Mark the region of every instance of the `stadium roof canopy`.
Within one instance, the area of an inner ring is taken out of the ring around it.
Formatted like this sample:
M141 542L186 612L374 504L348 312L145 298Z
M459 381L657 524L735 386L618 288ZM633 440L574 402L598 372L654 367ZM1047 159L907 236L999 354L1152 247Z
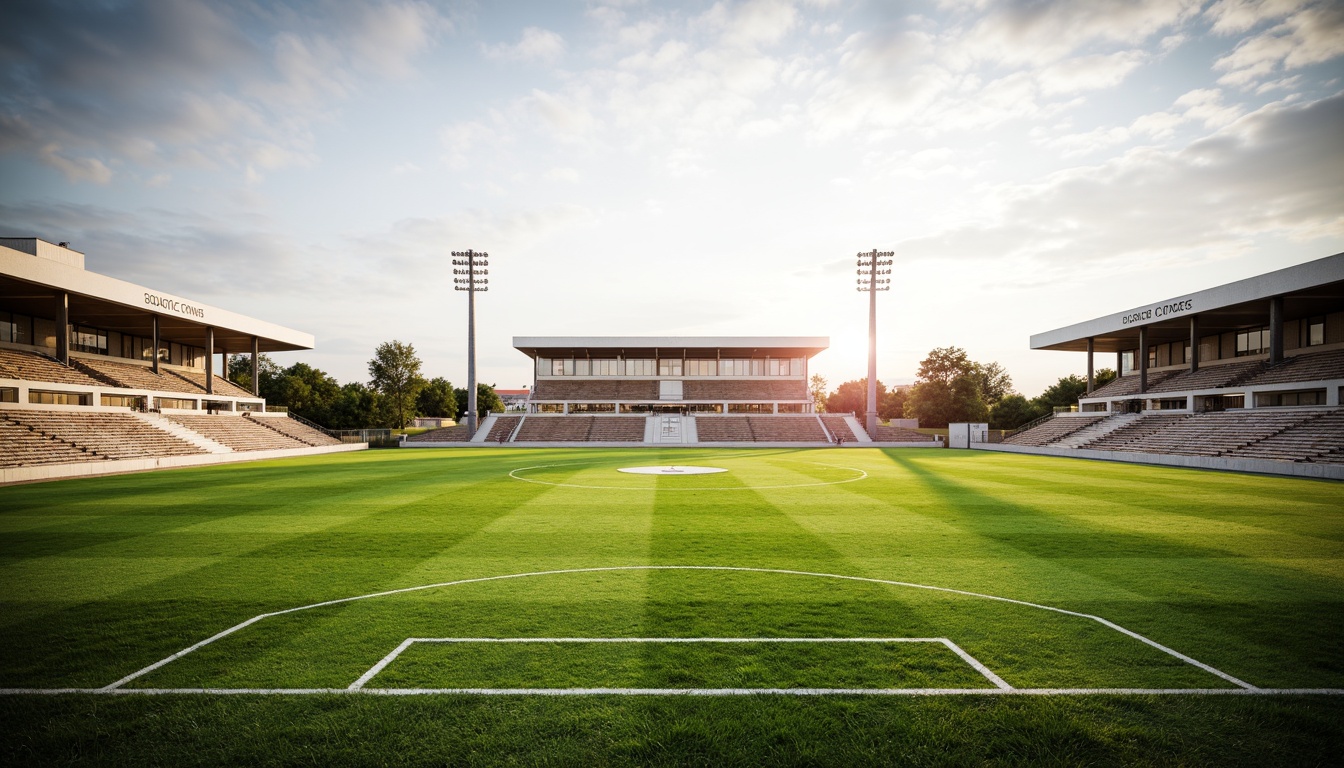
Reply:
M214 328L214 352L251 353L255 337L260 352L303 350L314 348L313 335L224 310L190 299L84 270L83 253L35 238L0 238L0 304L5 310L37 317L53 317L60 294L68 295L68 323L135 336L151 337L155 316L159 321L159 339L202 348L206 347L207 328Z
M1344 300L1344 253L1335 255L1197 292L1174 297L1031 336L1031 349L1086 351L1089 339L1093 339L1096 352L1117 352L1136 349L1140 346L1140 328L1146 328L1148 345L1187 340L1190 335L1190 318L1197 315L1200 334L1217 334L1269 323L1269 300L1282 299L1286 317L1301 317L1337 311Z
M688 358L713 358L729 351L738 354L762 353L780 357L812 357L829 347L829 337L759 336L723 337L661 336L655 337L514 337L512 346L532 358L543 357L605 357L615 355L625 358L656 357L665 354L678 354Z

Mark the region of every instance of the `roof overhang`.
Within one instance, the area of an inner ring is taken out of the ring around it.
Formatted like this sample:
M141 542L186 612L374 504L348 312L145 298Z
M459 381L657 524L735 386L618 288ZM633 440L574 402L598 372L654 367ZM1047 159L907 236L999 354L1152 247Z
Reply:
M766 354L776 357L811 357L829 348L829 337L784 337L780 336L722 337L688 337L672 336L650 337L595 337L514 337L512 346L530 357L610 357L619 356L627 358L648 357L675 353L688 358L726 356L738 353L745 355Z
M1344 304L1344 257L1343 253L1193 293L1182 295L1032 336L1030 342L1031 349L1086 351L1088 338L1092 338L1097 352L1115 352L1138 348L1139 328L1146 327L1150 345L1189 339L1189 318L1198 316L1199 335L1205 336L1268 323L1268 299L1283 297L1285 317L1294 318L1340 311Z
M72 324L145 337L152 335L153 317L159 317L161 340L204 347L207 327L215 328L215 352L238 353L251 352L253 336L257 338L260 351L268 352L313 349L315 341L313 335L235 313L182 297L84 270L77 267L0 246L0 305L11 311L47 318L54 317L54 304L59 291L69 295L69 317Z

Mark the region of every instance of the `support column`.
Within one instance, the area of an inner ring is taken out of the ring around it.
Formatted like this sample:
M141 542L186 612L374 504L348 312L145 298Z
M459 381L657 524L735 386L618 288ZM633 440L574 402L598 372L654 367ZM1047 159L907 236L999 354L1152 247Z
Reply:
M251 391L254 396L259 396L259 340L257 336L253 336L251 340Z
M69 320L69 298L67 292L58 291L55 298L55 331L56 357L62 364L69 365L70 357Z
M1190 352L1189 369L1191 373L1197 372L1199 368L1200 358L1200 341L1198 315L1192 315L1190 319Z
M1140 330L1138 355L1139 373L1140 379L1139 394L1147 394L1148 350L1147 327L1141 325Z
M1123 375L1123 350L1118 350L1116 354L1116 365L1115 369L1117 378Z
M1094 390L1095 383L1094 368L1094 361L1095 341L1093 337L1087 338L1087 385L1086 394L1091 395Z
M161 343L160 334L160 323L158 315L152 316L152 349L151 368L154 374L160 373L159 364L159 351Z
M1279 296L1270 299L1270 339L1269 362L1272 366L1282 362L1284 358L1284 317L1283 319L1284 309L1283 297Z
M207 395L214 395L214 329L211 325L206 327L206 385L205 390Z

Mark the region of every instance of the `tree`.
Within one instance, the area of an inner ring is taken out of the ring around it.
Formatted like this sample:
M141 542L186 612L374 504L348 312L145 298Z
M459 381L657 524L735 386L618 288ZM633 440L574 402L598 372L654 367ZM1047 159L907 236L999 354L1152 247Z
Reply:
M810 381L809 392L814 402L815 409L819 412L825 411L827 380L819 374L812 374Z
M326 426L333 429L364 429L377 426L376 416L381 409L380 396L376 391L359 382L352 382L341 387L340 392L331 407Z
M987 364L971 363L972 370L971 374L976 380L982 400L987 404L991 406L997 403L1006 396L1013 393L1012 381L1010 376L1000 363L992 362Z
M372 388L380 393L395 428L404 428L414 413L417 395L426 383L420 375L421 363L412 345L393 340L379 345L368 365Z
M955 347L936 348L921 362L916 384L907 395L904 407L905 416L918 419L922 427L943 427L952 422L983 422L987 420L989 409L982 393L986 381L993 379L993 387L1001 386L1007 375L997 363L982 367L970 360L964 350Z
M824 410L828 413L842 414L852 412L861 420L866 419L867 405L867 381L866 377L862 379L846 382L841 385L826 398ZM886 387L878 380L877 385L879 412L881 403L886 395Z
M921 362L917 377L917 382L924 383L935 382L950 386L956 379L972 375L975 371L976 364L971 361L964 350L955 347L936 348Z
M1085 394L1087 386L1085 379L1075 374L1071 374L1067 377L1062 377L1053 385L1049 387L1033 401L1046 412L1051 412L1054 407L1072 406L1077 404L1079 398Z
M1095 387L1099 388L1113 381L1117 378L1117 374L1115 370L1110 368L1103 368L1094 372Z
M491 412L501 412L505 410L504 404L495 391L493 384L489 385L477 382L477 412L478 418L483 418ZM456 388L454 392L458 410L458 418L466 418L469 410L468 393L467 388Z
M340 395L340 386L334 378L322 371L303 363L297 363L280 372L273 385L275 400L297 414L320 424L328 424L331 409Z
M450 382L441 377L436 377L428 382L418 395L416 402L416 410L418 415L424 416L456 419L458 414L457 403L455 391Z
M904 414L904 408L907 397L907 390L893 388L884 395L879 401L878 415L881 420L885 421L902 418Z
M1008 395L1000 400L990 409L989 422L992 428L1008 430L1017 428L1044 415L1047 411L1022 395L1014 393Z
M230 357L226 377L229 381L250 392L252 385L251 359L250 355L234 355ZM280 367L267 355L262 353L258 355L259 385L260 396L270 401L271 397L266 393L274 391L274 385L280 374Z

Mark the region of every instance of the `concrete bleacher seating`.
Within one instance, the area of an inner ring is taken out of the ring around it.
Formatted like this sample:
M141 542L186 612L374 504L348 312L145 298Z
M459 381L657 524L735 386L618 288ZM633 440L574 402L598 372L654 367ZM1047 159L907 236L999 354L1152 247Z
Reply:
M412 443L453 442L468 442L471 437L468 433L468 426L464 424L439 428L407 437L407 442Z
M200 448L159 429L130 413L28 410L6 410L3 415L6 419L87 450L111 460L199 454L205 452Z
M214 394L232 397L255 397L252 393L242 388L230 381L220 376L214 376ZM177 370L166 370L167 374L183 379L197 391L203 393L206 387L207 377L205 371Z
M1266 364L1260 360L1253 360L1209 365L1203 366L1193 373L1187 370L1180 371L1155 384L1150 383L1149 393L1188 391L1227 387L1242 383L1264 369Z
M902 427L878 425L874 434L870 437L877 442L936 442L935 436L927 435L916 430Z
M121 362L109 359L97 359L84 357L72 359L72 364L112 385L132 389L184 393L198 396L205 393L205 373L170 370L164 367L157 375L150 367L131 362ZM251 394L222 378L215 376L215 393L225 396L251 397Z
M310 446L341 445L340 440L326 433L291 418L265 417L254 418L249 415L244 418L248 418L266 427Z
M489 433L486 438L487 442L501 443L507 441L513 433L522 419L522 416L501 416L497 417Z
M1097 389L1090 395L1083 396L1088 398L1105 397L1119 397L1139 394L1139 374L1135 372L1116 379ZM1147 378L1148 390L1150 391L1181 371L1169 370L1165 371L1150 371Z
M235 415L167 415L165 417L235 451L252 451L303 448L307 446L299 440L259 424L257 420Z
M1005 438L1003 443L1028 446L1040 446L1053 443L1101 420L1107 416L1102 414L1095 416L1056 416L1030 429Z
M748 418L744 416L713 416L711 417L697 417L696 422L696 428L699 442L754 442L754 436L749 425Z
M0 467L18 467L106 460L105 456L82 450L75 445L9 419L0 414Z
M1270 437L1313 417L1315 414L1275 409L1218 412L1199 414L1176 420L1144 438L1141 447L1144 452L1196 456L1220 456Z
M747 416L749 427L756 442L825 442L828 438L814 415L800 416L776 416Z
M1119 451L1145 451L1145 439L1182 419L1188 418L1188 414L1177 413L1175 414L1153 414L1145 415L1138 419L1079 447L1089 449Z
M82 371L35 352L0 348L0 378L5 378L36 382L68 384L87 386L101 386L105 383L94 378Z
M1230 458L1252 458L1293 461L1323 461L1334 464L1332 457L1344 459L1344 410L1335 409L1327 411L1317 411L1301 414L1301 418L1283 430L1226 453Z
M600 416L532 416L526 417L513 442L643 442L647 417Z
M1277 366L1265 366L1264 370L1245 382L1249 386L1329 380L1334 379L1344 379L1344 350L1299 355L1289 357Z
M822 415L821 419L828 431L837 438L845 442L856 442L858 438L854 434L847 421L843 416L828 416Z

